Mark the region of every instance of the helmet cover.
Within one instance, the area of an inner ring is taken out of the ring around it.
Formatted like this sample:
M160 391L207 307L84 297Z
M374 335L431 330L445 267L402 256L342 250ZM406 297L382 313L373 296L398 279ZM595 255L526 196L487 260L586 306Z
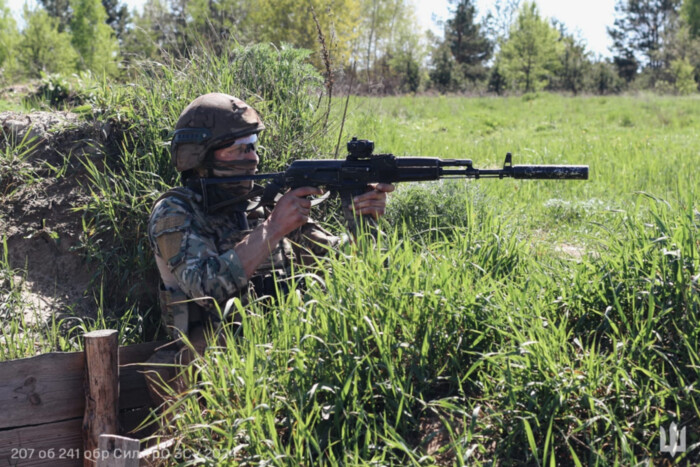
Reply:
M241 137L261 132L265 127L257 112L240 99L223 93L210 93L198 97L185 108L178 119L175 129L175 133L171 145L171 159L176 168L180 172L196 168L202 165L209 151L221 146L228 142Z

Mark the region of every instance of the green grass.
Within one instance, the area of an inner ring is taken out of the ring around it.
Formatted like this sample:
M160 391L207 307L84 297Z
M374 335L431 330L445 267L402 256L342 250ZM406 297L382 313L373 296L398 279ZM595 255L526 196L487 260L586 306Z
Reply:
M664 458L658 451L658 428L675 420L690 428L698 423L697 361L699 292L697 282L697 220L660 202L640 201L658 221L651 228L630 217L613 226L620 234L578 260L536 254L537 247L506 233L502 220L472 217L473 222L441 241L396 229L377 247L362 242L356 250L320 263L313 278L304 279L305 291L270 309L255 307L244 315L242 329L228 337L225 347L214 347L197 363L201 382L183 398L170 428L188 450L233 454L211 462L257 463L266 460L279 464L373 464L418 465L511 462L531 464L628 464ZM432 436L441 436L440 449L429 454L425 450ZM425 430L427 424L444 430L443 434ZM680 459L698 459L696 450ZM689 445L697 442L697 435L690 434Z
M23 107L20 105L12 101L3 99L0 99L0 112L11 111L22 111Z
M346 134L374 140L377 152L391 152L398 156L417 155L447 158L470 158L477 168L502 166L506 152L513 152L514 164L590 164L590 180L585 182L533 181L474 181L455 183L437 183L419 188L419 197L414 186L402 185L395 199L401 201L392 207L401 219L418 209L410 221L424 227L432 222L427 218L440 216L442 225L461 225L460 207L466 200L478 196L487 204L498 204L499 213L515 217L528 228L519 230L523 235L545 236L553 246L567 239L579 244L591 235L601 235L591 227L591 222L606 224L634 204L638 192L647 192L663 198L692 201L697 198L700 185L694 177L700 154L693 142L700 119L699 98L669 98L647 95L624 97L592 97L564 98L547 94L529 98L409 98L355 99L350 106L355 110L346 125ZM626 118L634 118L635 127L625 125Z
M30 138L28 132L21 138L11 133L0 130L0 199L11 197L22 185L30 185L36 183L39 179L35 169L27 160L35 149L39 146L39 142L34 138Z
M364 240L299 272L296 287L281 303L250 305L240 328L228 327L225 345L214 345L190 370L197 381L170 410L161 433L177 438L179 452L199 453L182 463L269 465L625 465L700 462L698 370L700 291L700 220L697 135L700 112L699 99L647 95L573 98L541 94L506 98L418 97L352 98L343 141L353 136L375 140L377 152L450 158L472 158L476 168L500 167L506 152L513 152L515 164L589 164L589 181L538 181L488 180L403 184L391 198L379 244ZM85 212L86 232L113 233L121 242L116 250L102 251L98 242L87 241L84 252L107 265L103 276L139 280L152 264L143 232L149 204L173 179L161 130L171 128L178 109L196 93L218 87L238 93L236 77L223 62L207 56L184 67L151 67L131 86L101 89L99 117L118 121L124 144L104 171L88 164L93 200ZM315 98L303 102L311 109L300 121L282 110L286 94L277 95L262 84L276 81L272 71L259 87L265 119L274 130L263 136L271 168L290 157L333 153L338 134L322 137L323 108ZM687 452L672 457L659 451L659 430L674 421L688 428ZM338 129L342 105L334 103L328 127ZM296 89L296 68L282 70L290 80L281 90ZM22 334L11 319L2 328L12 337ZM38 350L18 344L9 358ZM317 137L307 147L302 142L305 131ZM293 133L284 143L277 140L287 129ZM2 294L15 290L5 280ZM259 75L247 68L245 80ZM273 70L268 54L261 61Z
M378 152L473 159L477 167L499 167L506 151L513 151L516 163L590 164L591 180L584 182L490 180L403 185L390 201L386 236L378 247L361 242L356 249L320 262L312 276L301 279L303 293L271 308L255 307L244 314L242 329L232 330L224 347L215 346L196 364L201 382L181 399L169 433L179 438L182 448L201 453L210 463L357 465L511 464L546 465L632 465L649 462L698 463L698 368L700 254L697 167L700 155L694 143L699 100L649 96L596 98L539 95L529 99L411 98L355 99L346 134L375 140ZM672 459L659 451L659 430L674 421L688 428L689 451Z

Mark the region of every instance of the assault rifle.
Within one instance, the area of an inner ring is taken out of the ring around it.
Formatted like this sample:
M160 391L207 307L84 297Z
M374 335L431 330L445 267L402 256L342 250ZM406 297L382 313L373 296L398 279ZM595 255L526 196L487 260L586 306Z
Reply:
M257 180L272 180L261 190L255 190L246 197L261 196L258 205L271 204L277 195L287 190L306 186L323 187L329 191L324 197L314 200L315 204L326 199L331 194L339 193L344 209L344 214L351 230L354 230L354 218L349 208L353 197L365 192L368 184L381 182L388 183L428 181L449 178L496 178L570 180L588 180L588 166L552 165L512 165L512 154L508 152L502 169L474 169L471 159L445 159L421 157L397 157L391 154L373 154L374 142L367 140L359 140L354 136L347 144L348 154L345 159L311 160L295 160L284 172L217 178L203 178L198 180L206 200L207 186L213 184Z

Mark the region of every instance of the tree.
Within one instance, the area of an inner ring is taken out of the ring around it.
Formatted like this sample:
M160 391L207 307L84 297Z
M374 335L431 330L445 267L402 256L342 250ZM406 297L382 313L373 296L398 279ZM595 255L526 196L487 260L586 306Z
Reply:
M549 77L559 68L559 61L562 45L559 41L559 33L549 24L547 20L540 17L539 12L535 3L526 2L522 5L515 23L511 28L508 40L503 45L500 52L500 62L507 80L518 88L526 92L536 91L544 88L549 83Z
M366 51L364 55L365 59L364 67L367 74L367 78L368 82L372 81L371 72L377 59L377 51L382 38L390 35L390 27L396 15L399 4L393 1L371 0L363 0L361 3L362 18L360 24L363 33L358 36L358 48Z
M694 78L694 68L688 59L676 59L671 62L670 70L674 80L673 85L676 92L681 95L687 95L692 93L698 88Z
M589 57L590 53L586 50L586 46L584 41L567 32L566 28L563 23L556 23L561 35L560 41L563 45L560 57L560 65L557 72L557 80L556 87L565 90L570 91L575 95L583 89L585 84L584 82L591 65Z
M396 40L391 48L384 57L382 61L388 65L388 69L383 70L381 74L385 91L412 92L417 92L421 85L423 78L421 71L421 64L425 57L425 51L419 37L415 34L414 30L403 27L398 27L395 34ZM406 26L406 22L401 26Z
M678 12L680 0L618 0L615 7L616 17L613 27L606 30L613 41L613 49L615 56L620 58L628 64L632 63L632 59L653 70L660 70L664 65L659 57L662 46L663 37L673 25Z
M154 59L159 57L162 51L171 52L177 48L177 36L180 35L177 26L175 17L164 0L146 0L141 12L134 15L131 26L125 34L122 49L123 54L127 60L137 57L141 58Z
M693 36L691 29L684 17L677 28L663 38L664 47L662 51L662 61L669 64L668 69L664 71L662 78L671 84L676 92L685 93L690 86L689 76L700 83L700 36ZM687 71L689 68L694 71L688 75Z
M414 9L412 3L406 0L360 0L360 9L362 13L358 19L359 30L353 45L354 55L362 58L367 82L371 83L377 80L374 71L380 71L381 67L376 66L377 62L386 58L387 54L392 54L395 49L401 46L402 38L412 36L411 42L418 42L421 36Z
M451 0L451 4L457 2L453 17L445 22L445 40L456 62L461 65L464 76L473 81L484 78L486 74L484 63L491 57L492 45L484 33L480 24L475 23L476 10L472 0Z
M637 74L639 67L639 63L631 50L626 50L613 57L613 63L619 76L628 84L634 80Z
M73 10L73 14L70 24L71 42L81 58L79 68L83 70L88 70L113 75L117 74L117 68L119 47L112 28L105 23L107 15L100 0L71 0L71 6Z
M700 0L683 0L683 3L681 11L684 21L688 26L691 37L696 38L700 37Z
M130 21L130 15L127 6L124 4L120 4L119 0L102 0L102 4L107 15L106 22L113 30L120 43L122 42L128 25Z
M591 66L590 73L588 74L587 87L588 90L596 93L602 95L619 92L622 86L619 75L616 72L615 66L610 62L599 57Z
M58 20L57 32L65 32L69 26L72 15L71 0L39 0L39 1L49 16Z
M434 86L441 92L445 92L453 89L457 85L458 81L456 74L456 63L454 59L447 43L443 41L438 43L431 53L431 62L432 66L429 72L430 79Z
M500 62L500 54L494 62L489 74L487 89L491 92L494 92L499 95L502 95L507 85L506 78L504 74L503 67Z
M484 21L489 36L490 36L492 43L496 45L507 40L511 27L514 22L520 7L521 0L495 0L493 9L488 12Z
M188 25L187 32L192 35L192 39L201 42L205 42L214 49L216 53L221 53L226 46L230 43L229 39L234 38L239 42L246 43L254 37L255 26L250 15L251 8L255 5L249 0L192 0L186 4L185 8Z
M6 5L4 0L0 0L0 83L12 78L16 71L16 48L19 41L19 32L15 21L10 10Z
M346 64L351 54L351 44L357 40L360 15L360 0L311 0L300 2L296 0L259 0L251 10L249 18L255 28L253 32L256 42L271 42L277 45L285 43L318 52L321 48L318 29L314 19L315 15L326 42L325 46L330 54L330 60L337 64ZM322 65L318 54L315 60L317 66Z
M32 11L25 5L23 13L23 18L26 26L22 33L19 44L17 58L29 77L34 78L41 77L42 73L71 73L75 71L78 55L72 45L69 33L59 31L59 19L50 17L44 9Z
M121 41L126 31L129 20L129 13L126 4L120 4L119 0L101 0L103 6L107 14L106 22L114 31L118 39ZM74 7L70 0L38 0L50 16L59 20L58 32L65 32L70 26L74 12Z

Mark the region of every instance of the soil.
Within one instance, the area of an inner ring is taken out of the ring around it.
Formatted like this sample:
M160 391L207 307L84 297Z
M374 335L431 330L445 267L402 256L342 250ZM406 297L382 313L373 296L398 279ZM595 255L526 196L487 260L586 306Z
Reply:
M87 122L71 112L34 112L27 114L12 112L1 112L0 120L0 238L6 241L9 266L13 270L15 286L20 288L24 301L29 305L24 313L29 318L44 319L56 313L68 313L83 316L94 315L97 307L91 284L92 272L79 248L83 222L81 208L90 196L85 183L87 174L80 160L86 157L101 161L104 157L103 150L110 137L109 124ZM9 142L22 141L25 137L35 149L20 157L9 157ZM0 296L7 291L0 290Z

